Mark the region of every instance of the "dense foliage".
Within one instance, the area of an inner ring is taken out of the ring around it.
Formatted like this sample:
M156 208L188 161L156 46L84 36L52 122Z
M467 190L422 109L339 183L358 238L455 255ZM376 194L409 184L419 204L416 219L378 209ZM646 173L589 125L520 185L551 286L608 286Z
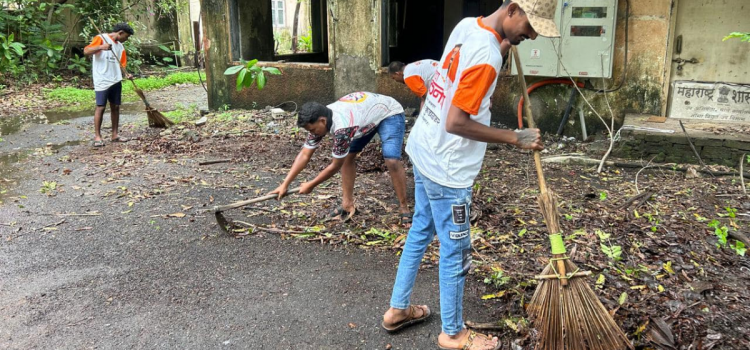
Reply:
M127 22L138 31L146 27L141 22L127 19L158 16L173 16L176 8L176 0L135 0L131 1L111 0L94 0L80 1L58 0L9 0L0 3L3 8L0 12L0 84L27 84L61 79L62 74L86 74L90 68L90 62L72 49L71 43L77 39L89 40L97 33L89 18L93 19L99 28L107 32L117 22ZM136 35L125 44L129 59L129 71L137 71L144 60L139 49L140 38Z

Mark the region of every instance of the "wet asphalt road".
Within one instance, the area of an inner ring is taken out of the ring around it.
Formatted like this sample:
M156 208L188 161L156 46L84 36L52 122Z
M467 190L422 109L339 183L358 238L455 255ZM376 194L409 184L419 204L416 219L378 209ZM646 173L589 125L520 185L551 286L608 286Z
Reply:
M274 234L237 239L219 231L212 216L191 213L192 222L151 216L176 211L187 201L215 196L219 202L231 199L231 190L214 191L204 188L189 188L184 192L170 193L136 204L126 216L121 203L100 195L117 184L103 184L94 176L88 176L86 166L78 162L61 164L59 159L79 145L61 148L60 153L28 159L14 165L14 171L5 173L15 179L11 194L0 207L0 349L385 349L389 343L393 349L434 349L440 331L437 268L420 272L413 301L430 305L436 313L429 322L391 336L378 327L389 300L398 258L393 252L374 252L352 247L332 247L280 238ZM39 125L28 128L24 135L56 135L48 138L4 136L14 142L15 152L44 146L51 137L60 142L82 139L91 125L90 119L77 119L64 126ZM465 310L467 320L490 321L500 318L478 299L479 282L469 280ZM55 179L65 190L51 198L39 192L41 181ZM99 216L57 216L61 213L82 213L95 210L103 214ZM128 187L139 186L139 175L135 173ZM71 169L71 176L60 176L63 167ZM159 171L180 171L176 165ZM141 169L146 174L154 169Z

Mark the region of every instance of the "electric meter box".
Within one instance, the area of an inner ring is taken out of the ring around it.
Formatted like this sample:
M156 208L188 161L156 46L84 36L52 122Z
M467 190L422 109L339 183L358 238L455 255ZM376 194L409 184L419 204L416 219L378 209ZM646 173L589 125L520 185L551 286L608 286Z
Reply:
M557 10L555 21L561 34L561 38L549 38L540 36L535 40L525 40L517 47L525 75L530 76L555 77L611 78L613 60L615 32L617 13L617 0L558 0ZM512 73L517 76L517 70L513 61Z

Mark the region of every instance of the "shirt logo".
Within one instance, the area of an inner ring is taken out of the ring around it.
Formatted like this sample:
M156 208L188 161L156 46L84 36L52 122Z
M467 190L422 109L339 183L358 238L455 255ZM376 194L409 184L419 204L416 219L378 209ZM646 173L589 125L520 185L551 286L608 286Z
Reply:
M356 92L347 95L341 98L339 101L343 102L352 103L360 103L366 100L368 95L363 92Z
M443 87L437 84L435 80L433 80L430 85L430 90L429 95L437 99L437 101L441 106L442 108L445 97L445 93Z

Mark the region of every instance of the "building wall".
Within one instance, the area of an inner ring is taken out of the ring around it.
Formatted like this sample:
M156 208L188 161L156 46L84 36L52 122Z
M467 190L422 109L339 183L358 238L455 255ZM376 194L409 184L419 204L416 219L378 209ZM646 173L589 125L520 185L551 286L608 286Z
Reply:
M288 101L294 101L299 108L304 102L313 101L328 104L336 100L333 87L334 73L332 68L323 64L306 64L294 63L284 64L265 63L261 65L277 67L282 71L282 75L266 75L267 81L264 90L257 90L255 86L243 89L240 93L235 88L230 88L231 98L230 106L234 107L255 108L263 108L267 106L276 106ZM236 77L228 77L231 83L231 87L235 87ZM285 104L282 108L293 107L293 104Z
M666 100L666 94L669 84L668 67L670 39L670 25L674 0L630 0L627 70L626 78L619 90L605 94L584 90L584 94L600 115L609 120L610 113L605 96L608 100L617 123L621 123L626 113L632 113L660 115ZM542 129L548 131L556 131L568 102L571 87L562 85L548 85L535 90L530 96L535 119ZM517 126L517 105L520 98L520 88L515 76L501 76L493 98L492 111L493 119L510 126ZM590 84L594 89L613 88L621 83L624 71L626 0L620 0L619 3L612 79L591 79ZM572 114L565 129L565 134L580 135L581 130L577 111L583 108L589 134L605 129L598 117L591 110L582 98L578 97ZM529 78L526 82L530 85L546 78Z
M292 82L291 76L278 81L284 84L296 84L294 97L314 96L301 89L320 90L323 82L332 82L332 88L324 87L326 98L341 96L356 90L373 91L393 96L406 107L418 107L418 102L405 86L391 81L380 67L388 63L381 60L380 1L365 0L329 1L329 23L330 73L325 73L325 79L319 77L313 82ZM606 94L616 120L620 122L626 113L660 114L666 97L664 92L668 86L669 52L673 0L630 0L627 73L624 83L618 91ZM547 131L556 131L570 95L570 86L550 85L538 89L530 95L537 124ZM501 76L492 101L493 120L511 126L517 126L517 105L521 94L516 76ZM595 88L612 87L620 83L624 72L625 34L626 0L620 0L619 4L613 79L589 82ZM249 107L256 101L259 105L279 103L292 98L283 90L269 90L262 93L231 94L231 105ZM589 134L604 129L603 124L579 97L565 132L574 135L580 133L578 109L584 110ZM608 119L610 114L604 95L585 90L585 95L600 114ZM295 71L293 76L300 79L303 75ZM529 84L539 81L529 78ZM293 69L318 69L301 67ZM297 103L307 102L300 99ZM270 96L277 92L278 96Z
M342 96L354 91L376 91L376 74L381 64L380 33L380 1L364 0L349 0L347 1L336 1L328 6L334 17L329 19L329 32L333 32L329 37L329 43L333 48L334 90L336 96Z

